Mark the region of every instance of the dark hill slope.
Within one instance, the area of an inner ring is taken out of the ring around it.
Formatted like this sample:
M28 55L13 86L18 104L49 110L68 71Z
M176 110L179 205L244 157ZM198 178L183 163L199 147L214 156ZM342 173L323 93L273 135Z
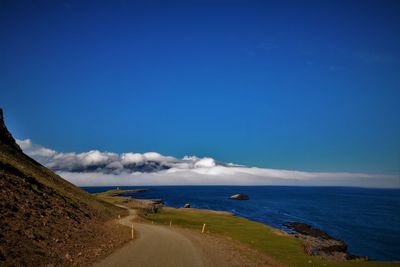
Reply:
M109 221L126 212L115 206L99 200L65 180L48 169L24 154L16 143L4 124L2 110L0 109L0 249L0 266L10 266L87 265L99 256L106 254L114 247L118 246L128 238L127 229Z

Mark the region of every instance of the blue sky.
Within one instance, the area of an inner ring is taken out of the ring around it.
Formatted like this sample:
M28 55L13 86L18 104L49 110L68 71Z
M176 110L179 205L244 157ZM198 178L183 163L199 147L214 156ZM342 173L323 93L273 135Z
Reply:
M140 152L154 151L179 158L185 155L209 156L222 161L261 167L314 171L340 171L386 173L400 173L400 40L400 4L396 1L271 1L187 0L183 1L18 1L1 1L0 6L0 106L4 109L7 123L15 136L20 139L30 138L36 143L60 151L82 152L94 149L119 153L131 151Z

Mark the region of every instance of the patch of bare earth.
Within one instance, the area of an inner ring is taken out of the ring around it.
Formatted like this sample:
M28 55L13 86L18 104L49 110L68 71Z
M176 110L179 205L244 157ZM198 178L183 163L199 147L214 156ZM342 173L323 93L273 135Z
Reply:
M282 265L273 259L238 241L220 235L216 235L208 233L203 234L194 230L179 228L172 228L173 230L181 233L191 240L201 251L205 267L251 267L268 266L281 267Z

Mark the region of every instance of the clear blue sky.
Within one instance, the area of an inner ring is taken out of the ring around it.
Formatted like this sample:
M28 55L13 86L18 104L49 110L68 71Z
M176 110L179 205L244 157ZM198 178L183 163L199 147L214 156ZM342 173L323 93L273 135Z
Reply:
M186 155L210 156L222 161L264 167L319 171L354 171L388 173L400 171L400 1L242 1L238 0L128 1L67 1L0 1L0 106L4 108L7 123L17 138L30 138L36 143L64 152L97 149L115 152L140 152L153 151L178 157Z

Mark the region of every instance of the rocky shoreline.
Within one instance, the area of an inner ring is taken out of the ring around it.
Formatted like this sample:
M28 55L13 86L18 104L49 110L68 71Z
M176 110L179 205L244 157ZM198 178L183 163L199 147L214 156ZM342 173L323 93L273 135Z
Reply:
M302 239L303 243L303 248L305 253L312 256L319 256L326 259L337 260L368 260L368 258L364 256L356 256L349 253L347 245L344 241L336 239L331 236L325 232L319 229L315 228L310 225L304 223L296 222L289 222L283 225L294 232L291 234L298 238Z

